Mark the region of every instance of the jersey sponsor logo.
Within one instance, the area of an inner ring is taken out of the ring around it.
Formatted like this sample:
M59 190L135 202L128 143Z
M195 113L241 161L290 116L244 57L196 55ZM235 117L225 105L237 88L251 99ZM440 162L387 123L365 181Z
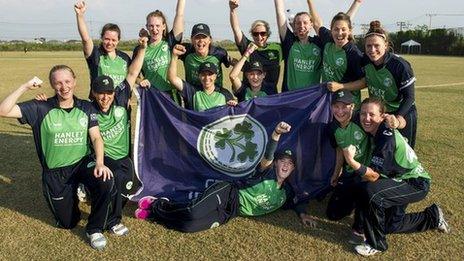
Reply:
M359 141L363 138L363 134L359 131L356 130L354 133L354 138Z
M109 129L107 130L101 130L101 135L103 139L106 142L115 139L121 135L125 130L125 126L123 122L124 121L119 121L118 123Z
M265 128L255 119L248 115L244 114L242 115L226 116L218 120L203 127L199 135L197 142L197 149L199 153L206 162L217 171L232 177L239 177L247 175L253 171L263 156L268 137Z
M337 58L335 63L336 63L337 66L343 66L344 64L344 59L342 58Z
M389 87L392 86L392 79L391 79L387 77L387 78L384 79L383 83L385 87Z
M53 145L56 146L70 146L75 145L84 144L85 141L87 137L86 138L86 133L82 131L78 131L76 132L58 132L54 134Z
M301 72L314 72L315 66L315 61L313 60L308 60L296 58L294 58L294 69Z

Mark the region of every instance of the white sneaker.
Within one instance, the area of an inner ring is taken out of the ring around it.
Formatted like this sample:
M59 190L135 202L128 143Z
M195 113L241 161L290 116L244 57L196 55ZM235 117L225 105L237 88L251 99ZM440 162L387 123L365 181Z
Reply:
M445 233L449 233L450 232L450 228L446 220L445 220L443 212L441 208L437 205L434 205L437 207L438 213L438 224L437 229L441 232Z
M355 247L356 252L361 255L364 256L369 256L374 255L381 252L381 251L371 247L369 244L365 243L360 245L359 245Z
M121 223L117 224L110 228L110 231L114 234L118 236L124 236L128 234L129 230L126 226Z
M98 232L91 234L87 234L88 239L89 237L91 247L95 249L100 251L104 249L106 247L107 241L105 237L102 233Z

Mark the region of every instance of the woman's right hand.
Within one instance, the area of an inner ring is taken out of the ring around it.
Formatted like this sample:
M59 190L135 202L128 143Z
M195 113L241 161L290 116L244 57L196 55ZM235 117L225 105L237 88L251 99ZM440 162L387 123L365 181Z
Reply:
M40 88L43 81L37 77L35 75L33 78L24 84L22 85L24 86L28 89L30 90L34 90Z
M140 87L145 88L149 88L151 85L150 81L147 79L143 79L145 80L142 80L139 84Z
M77 15L83 15L85 13L86 9L86 5L84 1L79 1L74 5L74 9Z
M239 7L239 0L229 0L229 4L230 10L233 10Z
M180 44L176 44L173 49L172 54L176 56L180 56L186 53L186 49L185 46L184 46Z
M327 85L327 89L331 92L335 92L339 90L343 89L343 84L341 84L337 82L328 82Z

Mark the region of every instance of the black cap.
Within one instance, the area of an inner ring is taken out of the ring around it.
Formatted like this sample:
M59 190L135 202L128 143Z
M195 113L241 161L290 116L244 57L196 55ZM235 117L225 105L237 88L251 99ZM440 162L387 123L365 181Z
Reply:
M287 158L291 159L294 165L296 165L296 157L292 150L290 149L285 149L281 151L280 151L275 154L275 159L277 160L285 158Z
M198 23L200 24L195 24L192 29L191 36L192 37L194 37L200 34L205 35L209 37L211 37L211 34L209 26L203 23Z
M245 72L256 71L264 72L264 69L262 63L258 61L250 61L250 62L246 64L245 68Z
M213 73L213 74L217 74L218 73L218 69L216 65L214 63L208 62L203 62L199 67L198 71L200 74L207 71Z
M97 92L95 93L114 92L114 84L113 80L109 76L104 75L100 76L99 76L93 80L91 87L92 91Z
M342 90L341 90L334 93L333 92L332 99L332 103L339 102L345 103L346 104L350 104L354 103L354 98L351 92L350 91Z

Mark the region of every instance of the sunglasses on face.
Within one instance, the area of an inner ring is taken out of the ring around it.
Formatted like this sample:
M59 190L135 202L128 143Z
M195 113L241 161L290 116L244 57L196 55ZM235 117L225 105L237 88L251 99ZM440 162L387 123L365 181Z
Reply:
M267 36L267 32L263 31L261 32L252 32L252 36L254 37L258 37L259 36L263 37Z

